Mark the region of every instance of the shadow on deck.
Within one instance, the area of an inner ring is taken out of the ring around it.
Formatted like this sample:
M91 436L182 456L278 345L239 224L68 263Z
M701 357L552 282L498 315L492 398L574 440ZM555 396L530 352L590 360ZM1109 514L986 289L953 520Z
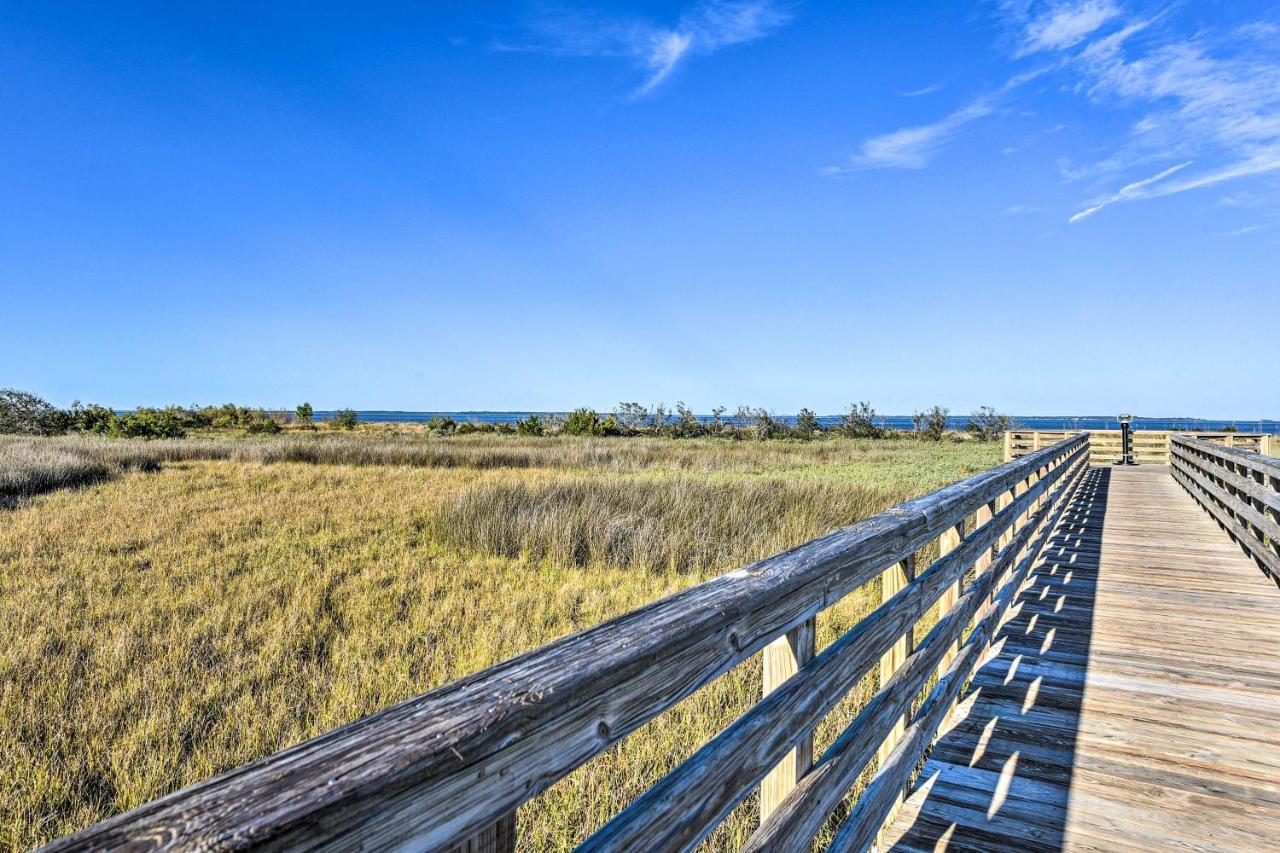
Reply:
M936 742L908 800L885 838L885 846L895 850L973 849L1040 850L1062 846L1092 631L1103 526L1112 471L1096 467L1085 475L1022 592L1018 596L985 664L978 670L950 725Z

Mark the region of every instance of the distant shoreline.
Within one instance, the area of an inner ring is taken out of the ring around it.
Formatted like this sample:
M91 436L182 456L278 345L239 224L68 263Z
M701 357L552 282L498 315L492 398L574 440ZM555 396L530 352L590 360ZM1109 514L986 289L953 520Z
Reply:
M568 412L522 411L437 411L357 410L359 421L366 423L425 423L435 417L450 418L458 422L499 423L512 424L533 414L545 419L549 415L565 416ZM1280 435L1280 419L1209 419L1185 417L1166 417L1156 418L1134 417L1133 429L1168 431L1188 430L1217 431L1232 427L1244 432L1260 432ZM1113 416L1012 416L1013 423L1019 428L1048 430L1069 429L1119 429L1119 421ZM874 423L888 429L909 430L914 426L910 415L877 416ZM970 421L969 416L957 415L948 418L948 429L962 430ZM840 424L840 415L822 415L817 420L825 427ZM789 425L794 424L796 415L776 415L775 419ZM328 420L335 412L316 410L316 420ZM737 424L737 419L725 414L720 420L729 424ZM698 415L699 420L706 422L714 421L711 415Z

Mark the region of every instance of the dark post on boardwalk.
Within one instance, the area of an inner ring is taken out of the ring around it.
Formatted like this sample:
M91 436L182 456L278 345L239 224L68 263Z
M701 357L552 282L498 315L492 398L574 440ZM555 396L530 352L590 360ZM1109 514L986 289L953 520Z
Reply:
M1280 837L1280 295L1274 276L1280 212L1280 10L1258 3L1158 5L1135 0L927 1L912 7L785 0L384 4L94 4L12 3L0 19L0 625L0 851L965 851L1265 851Z

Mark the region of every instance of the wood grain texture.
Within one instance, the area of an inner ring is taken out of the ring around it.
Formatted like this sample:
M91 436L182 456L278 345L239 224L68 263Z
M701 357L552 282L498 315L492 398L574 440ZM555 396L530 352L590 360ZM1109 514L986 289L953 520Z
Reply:
M815 652L816 620L811 618L766 647L762 657L763 674L762 693L766 696L796 674L813 659ZM811 769L813 757L813 735L811 730L801 737L793 748L766 777L760 787L760 804L761 820L765 819L794 788L799 779Z
M1094 468L995 637L996 653L979 667L955 717L943 729L883 845L894 850L1271 850L1280 836L1280 661L1280 593L1163 467Z

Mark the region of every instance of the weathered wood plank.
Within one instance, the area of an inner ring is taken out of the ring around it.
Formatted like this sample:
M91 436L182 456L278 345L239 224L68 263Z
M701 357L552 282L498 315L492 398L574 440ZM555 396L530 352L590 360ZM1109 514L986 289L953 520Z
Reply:
M1001 652L975 674L960 717L939 740L884 843L894 849L1022 850L1031 848L1269 850L1280 835L1280 721L1273 710L1280 691L1280 595L1183 488L1200 488L1188 478L1181 487L1164 467L1094 470L1094 478L1110 484L1097 492L1095 509L1060 521L1057 544L1049 546L997 638Z
M796 674L814 658L815 650L816 620L811 618L772 643L764 650L762 689L765 697ZM761 820L765 819L794 788L799 779L811 769L813 758L813 734L811 730L799 738L793 748L765 778L760 787L760 802Z

